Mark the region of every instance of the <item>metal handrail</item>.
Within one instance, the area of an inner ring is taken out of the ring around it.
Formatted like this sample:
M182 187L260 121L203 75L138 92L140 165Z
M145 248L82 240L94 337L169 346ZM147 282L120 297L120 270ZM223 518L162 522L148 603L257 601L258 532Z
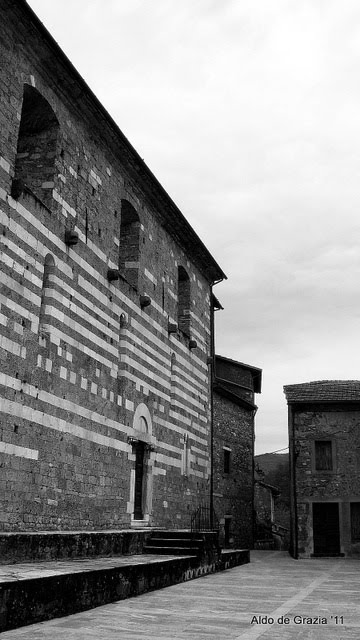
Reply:
M193 513L191 517L191 532L210 531L214 531L219 532L220 528L219 521L215 512L215 510L206 505L200 505Z

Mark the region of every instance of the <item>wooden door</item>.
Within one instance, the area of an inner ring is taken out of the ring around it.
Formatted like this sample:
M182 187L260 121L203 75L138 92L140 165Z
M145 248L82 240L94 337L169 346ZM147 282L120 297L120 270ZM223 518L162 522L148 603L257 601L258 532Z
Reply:
M339 518L339 507L338 503L332 503L313 503L313 529L314 555L325 556L334 556L340 554L340 541Z
M143 520L143 494L144 472L144 454L145 448L143 442L139 441L136 446L135 474L134 501L134 520Z

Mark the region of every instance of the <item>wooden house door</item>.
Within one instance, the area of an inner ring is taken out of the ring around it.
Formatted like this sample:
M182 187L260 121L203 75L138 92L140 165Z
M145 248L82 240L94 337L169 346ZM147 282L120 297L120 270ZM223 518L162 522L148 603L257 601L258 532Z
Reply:
M314 555L325 556L334 556L340 554L340 541L339 518L339 507L338 503L332 503L313 503L313 529Z

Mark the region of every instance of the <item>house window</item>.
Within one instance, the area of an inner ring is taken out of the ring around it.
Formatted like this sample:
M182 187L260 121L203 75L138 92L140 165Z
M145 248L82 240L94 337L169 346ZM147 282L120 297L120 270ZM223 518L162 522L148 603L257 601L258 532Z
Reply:
M224 448L223 451L224 472L225 474L229 474L230 472L231 451L231 450L227 448Z
M138 215L133 206L126 200L122 200L121 207L120 241L119 254L119 266L121 274L124 278L133 288L138 289L139 260L140 258L140 220Z
M190 296L190 279L185 269L181 265L178 268L178 327L185 335L190 336L190 311L191 307Z
M59 124L54 112L45 98L32 86L25 84L24 89L23 100L15 165L14 183L24 185L37 197L49 205L52 198L52 192L54 187L55 167L57 152L57 144L59 129ZM18 188L18 195L23 191L22 187Z
M354 502L350 504L351 528L351 543L360 543L360 502Z
M315 441L315 470L333 470L332 445L332 441L326 440Z

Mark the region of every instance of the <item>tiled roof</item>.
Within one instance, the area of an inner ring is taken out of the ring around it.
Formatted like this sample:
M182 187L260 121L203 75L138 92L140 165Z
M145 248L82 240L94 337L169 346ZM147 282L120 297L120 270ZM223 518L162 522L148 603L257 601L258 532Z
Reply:
M286 396L288 404L296 402L321 402L350 401L360 401L360 381L356 380L325 380L284 386L284 392Z

